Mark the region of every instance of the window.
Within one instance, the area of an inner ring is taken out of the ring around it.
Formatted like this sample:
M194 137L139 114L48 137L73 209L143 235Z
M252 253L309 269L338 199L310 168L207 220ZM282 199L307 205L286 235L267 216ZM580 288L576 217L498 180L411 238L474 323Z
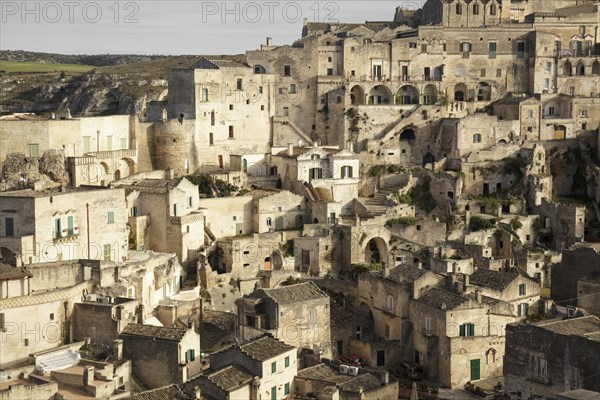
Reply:
M353 171L351 166L343 166L341 172L341 178L352 178Z
M231 124L229 127L229 138L234 138L234 128Z
M185 354L186 359L186 363L191 362L195 360L195 349L189 349Z
M192 196L188 196L188 207L192 207L193 198Z
M393 312L394 308L394 297L390 295L387 298L386 305L387 311L392 312Z
M51 319L49 320L54 320L54 313L50 313L49 318Z
M519 287L519 295L522 296L526 295L526 285L524 284L520 284Z
M123 149L128 149L128 142L127 138L120 138L120 148Z
M173 216L177 216L177 204L173 204Z
M539 378L546 378L547 376L547 361L544 359L538 356L533 356L530 363L531 368L534 375Z
M429 317L426 317L425 320L425 335L431 335L431 321Z
M332 68L328 68L327 70L327 74L328 76L332 76L333 74L333 70Z
M332 57L328 57L328 62L332 62Z
M243 82L241 78L238 78L236 84L236 89L238 90L242 90L243 86Z
M230 104L229 106L229 110L233 110L234 109L233 104Z
M569 94L570 96L574 96L575 94L575 86L570 86L569 89Z
M478 4L474 4L473 7L473 15L479 15L479 6Z
M497 44L496 42L490 42L488 45L488 55L490 59L494 59L496 58L496 54Z
M462 42L460 45L460 52L462 52L462 58L469 58L469 54L471 50L471 44L467 42Z
M284 388L284 395L288 395L290 392L290 385L289 383L285 383Z
M284 68L284 76L291 76L291 66L289 65L285 65Z
M30 144L28 145L29 149L29 157L39 157L39 144Z
M289 89L289 93L292 94L296 94L297 91L296 84L291 84Z
M475 336L474 331L474 324L472 323L466 323L459 326L459 336L464 337L470 337Z
M518 316L527 316L528 314L528 306L530 306L526 303L523 303L518 305Z
M107 136L107 150L111 150L113 149L113 145L112 136Z
M427 53L427 44L421 44L421 52L425 53L426 51Z
M266 225L268 226L272 226L272 221L271 217L268 217L266 220Z
M461 15L462 13L462 5L459 3L457 3L456 6L456 13L457 15Z
M410 42L409 44L409 48L415 48L417 47L417 43L415 42Z
M502 75L502 71L501 69L497 69L496 72L496 77L501 77Z
M276 362L272 362L271 365L271 373L275 373L277 371L277 367Z
M473 143L481 143L482 139L482 135L478 133L473 135Z
M486 70L484 67L482 70L481 68L480 75L481 77L485 77L486 75Z
M581 117L587 117L588 115L588 111L586 109L582 109L581 112Z
M284 360L284 365L286 368L289 367L290 363L290 357L288 356L286 356Z
M545 65L545 71L547 72L551 72L552 64L551 62L546 62Z
M522 59L525 58L525 42L521 41L517 42L517 57L518 59Z
M312 160L319 159L320 159L320 155L318 154L312 154L311 157Z
M490 15L496 15L497 11L496 5L492 4L490 7Z
M107 222L110 223L114 223L114 212L110 211L109 213L108 211L107 218Z
M84 136L83 139L83 152L86 153L91 151L91 137L87 136Z
M202 88L202 102L208 102L209 100L208 92L208 88Z
M548 115L555 115L555 107L551 106L549 107L548 108Z

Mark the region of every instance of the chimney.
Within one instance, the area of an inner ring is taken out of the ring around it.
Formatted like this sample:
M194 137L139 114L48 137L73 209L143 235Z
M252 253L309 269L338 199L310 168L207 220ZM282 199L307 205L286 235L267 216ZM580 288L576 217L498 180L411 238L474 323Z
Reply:
M268 46L272 46L272 37L267 37L266 40L266 45Z
M313 145L313 148L317 148L318 146L318 142L315 140L312 145Z
M446 310L447 308L447 306L445 302L442 303L440 308L443 310Z
M304 144L303 140L302 139L298 139L298 147L302 147Z
M466 293L467 290L469 285L469 275L465 274L463 274L463 293Z
M382 385L387 385L389 382L389 372L387 371L383 371L381 374L381 381Z
M66 119L72 119L72 117L71 112L69 108L67 108L66 113Z
M482 297L481 290L477 289L475 292L476 296L476 300L478 304L481 304L482 302Z
M89 386L94 380L94 367L92 366L84 366L83 369L83 385L85 386Z
M144 311L144 306L145 305L141 304L138 306L137 313L137 324L143 325L144 323L145 318Z
M115 358L120 361L123 357L123 340L119 339L117 339L113 341L113 353Z
M288 143L288 155L291 156L293 155L293 145L292 143Z
M199 386L195 386L194 388L195 398L196 400L200 400L202 399L201 392L201 388Z

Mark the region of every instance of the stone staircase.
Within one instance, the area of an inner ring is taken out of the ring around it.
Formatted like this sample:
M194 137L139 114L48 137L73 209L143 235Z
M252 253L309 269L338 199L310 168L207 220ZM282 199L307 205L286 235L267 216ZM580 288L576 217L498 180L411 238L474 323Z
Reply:
M386 214L388 209L395 206L394 202L388 198L391 195L398 192L400 186L388 186L390 187L385 187L379 190L373 197L369 198L363 203L373 218Z

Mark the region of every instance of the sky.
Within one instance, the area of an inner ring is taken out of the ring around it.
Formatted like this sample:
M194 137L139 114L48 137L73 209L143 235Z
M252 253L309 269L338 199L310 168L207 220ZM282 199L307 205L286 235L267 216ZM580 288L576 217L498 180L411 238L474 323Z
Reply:
M364 0L322 1L307 0L293 1L260 0L254 1L152 0L97 0L93 1L67 0L0 0L0 50L22 50L70 54L163 54L167 55L190 54L235 54L258 48L265 43L266 37L271 36L275 45L290 44L301 36L303 20L323 22L355 22L392 20L396 7L417 8L419 1Z

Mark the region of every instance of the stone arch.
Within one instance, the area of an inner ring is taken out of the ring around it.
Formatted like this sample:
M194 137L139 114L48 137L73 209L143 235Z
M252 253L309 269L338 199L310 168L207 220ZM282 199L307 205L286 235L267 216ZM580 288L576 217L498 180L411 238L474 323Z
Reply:
M463 83L460 83L454 86L454 100L457 101L466 101L468 92L467 86Z
M492 89L490 84L486 82L481 82L478 84L477 95L477 101L490 101L491 99L491 95Z
M373 334L374 326L374 317L373 313L371 309L365 302L361 302L359 306L356 311L355 320L357 324L357 333L356 331L357 338L361 338L363 334L370 336Z
M398 90L396 100L396 104L419 104L419 93L416 87L409 85L404 85Z
M121 169L123 171L121 176L125 177L131 175L135 173L135 165L136 165L134 160L128 157L125 157L120 160Z
M392 98L392 92L387 86L383 85L377 85L370 90L369 95L369 104L375 105L384 104L391 104Z
M319 222L320 221L316 218L314 218L313 221L314 224L318 224Z
M388 256L388 247L386 242L383 238L379 237L373 237L366 243L365 250L365 263L376 263L387 264Z
M322 187L316 187L315 190L316 193L319 198L319 200L328 201L334 201L332 193L326 188Z
M100 166L103 168L103 172L104 176L108 175L110 169L107 163L105 162L100 162Z
M493 363L497 362L496 361L496 355L497 351L493 348L489 348L485 353L486 359L486 364Z
M585 75L585 67L584 63L580 60L579 60L576 65L575 71L576 69L576 75L580 75L581 76Z
M409 128L405 128L400 135L400 141L406 141L415 140L416 138L415 132L413 128L407 127Z
M435 104L437 101L437 89L434 84L429 84L425 86L423 93L423 103L426 104Z
M597 60L592 63L592 69L591 67L592 74L596 75L600 75L600 61Z
M11 265L16 266L17 257L16 256L15 252L14 252L10 249L6 247L0 247L0 259L2 259L6 264L10 264Z
M351 88L350 95L351 99L351 103L353 106L364 105L365 103L365 91L363 87L359 85L356 85Z
M565 61L563 65L563 74L568 76L572 76L572 65L569 61Z
M558 125L558 124L554 126L554 139L565 139L566 135L566 127L563 125Z

